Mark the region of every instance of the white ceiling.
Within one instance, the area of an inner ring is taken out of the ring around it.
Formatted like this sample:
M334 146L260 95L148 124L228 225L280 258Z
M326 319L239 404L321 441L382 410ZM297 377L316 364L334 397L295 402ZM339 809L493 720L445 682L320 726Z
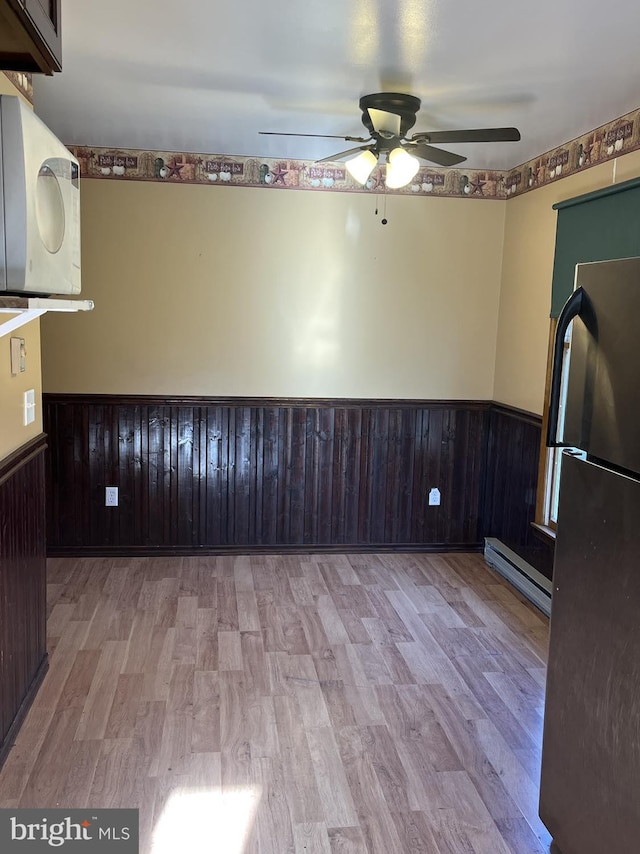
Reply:
M37 111L66 144L307 159L318 159L354 145L335 140L258 136L260 130L366 136L357 102L362 94L383 91L407 92L423 99L414 131L516 125L523 135L520 143L449 145L443 147L467 156L470 168L511 168L640 106L638 33L640 29L640 4L631 0L531 0L529 4L499 0L288 0L111 0L99 3L88 0L63 0L63 72L51 78L38 77L34 82Z

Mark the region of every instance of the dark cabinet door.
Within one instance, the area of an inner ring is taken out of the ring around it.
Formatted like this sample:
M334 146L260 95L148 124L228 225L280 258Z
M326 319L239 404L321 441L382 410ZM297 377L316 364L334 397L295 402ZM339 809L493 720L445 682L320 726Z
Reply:
M61 70L61 0L0 0L0 68L8 70L51 73Z
M48 47L51 53L60 65L61 55L60 10L60 0L25 0L25 8L35 27Z

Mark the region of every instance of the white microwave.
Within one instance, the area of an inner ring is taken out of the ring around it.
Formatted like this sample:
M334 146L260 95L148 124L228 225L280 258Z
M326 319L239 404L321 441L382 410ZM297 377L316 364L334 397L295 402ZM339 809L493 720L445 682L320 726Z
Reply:
M80 195L78 162L52 132L18 97L2 95L0 99L0 294L79 294L81 289L80 262Z

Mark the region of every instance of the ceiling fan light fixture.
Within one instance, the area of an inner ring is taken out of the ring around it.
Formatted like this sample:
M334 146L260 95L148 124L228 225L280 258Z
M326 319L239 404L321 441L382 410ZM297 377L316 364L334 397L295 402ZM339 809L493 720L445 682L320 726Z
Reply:
M380 155L387 156L387 187L400 188L410 183L417 173L420 165L417 159L448 168L458 165L466 160L465 156L436 147L431 143L474 143L519 141L522 137L515 127L428 131L416 132L410 137L406 136L416 122L416 117L421 105L420 99L412 95L393 92L385 92L364 95L360 98L359 105L362 112L362 122L369 134L368 138L330 134L261 132L285 136L340 138L345 140L364 144L315 161L319 163L353 158L344 164L349 172L358 183L365 185Z
M386 186L391 189L397 189L405 186L415 177L420 167L420 161L401 147L397 147L390 152L388 156L388 162L386 172Z
M366 150L351 160L346 161L345 166L347 170L354 179L354 180L363 185L366 183L377 163L377 158L371 150Z

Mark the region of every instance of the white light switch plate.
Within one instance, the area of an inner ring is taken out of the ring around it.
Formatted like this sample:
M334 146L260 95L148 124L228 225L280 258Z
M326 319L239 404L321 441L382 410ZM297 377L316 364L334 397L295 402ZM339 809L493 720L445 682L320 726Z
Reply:
M24 392L24 417L23 424L26 426L34 422L36 415L35 410L36 406L35 399L35 392L34 388Z
M20 372L24 372L26 367L25 360L25 338L11 337L10 342L11 372L12 376L17 376Z

